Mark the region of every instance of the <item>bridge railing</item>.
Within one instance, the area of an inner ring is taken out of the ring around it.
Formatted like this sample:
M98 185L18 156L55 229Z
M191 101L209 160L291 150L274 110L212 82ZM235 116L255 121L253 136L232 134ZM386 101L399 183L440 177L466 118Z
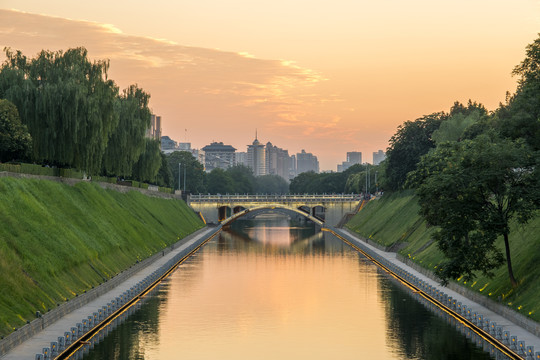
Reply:
M284 195L273 195L269 194L253 195L230 194L222 195L204 195L200 194L198 195L190 195L189 202L194 203L200 203L209 202L213 203L218 202L222 203L231 202L266 202L264 203L273 202L316 202L344 202L359 201L362 199L362 195L356 194L334 194L312 195L306 194L298 195L294 194Z

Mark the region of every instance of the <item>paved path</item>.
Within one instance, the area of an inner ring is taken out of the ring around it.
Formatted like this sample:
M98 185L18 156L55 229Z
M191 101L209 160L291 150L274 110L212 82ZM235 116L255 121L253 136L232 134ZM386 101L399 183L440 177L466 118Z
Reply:
M73 311L21 344L11 350L0 359L5 360L34 360L36 354L41 354L43 348L49 347L51 341L55 341L59 336L63 336L66 331L73 327L83 319L97 311L130 288L138 283L157 269L164 265L168 261L195 243L204 239L216 228L207 228L200 232L195 236L184 242L175 249L147 266L113 289L95 300L78 309Z
M446 287L441 286L438 282L422 274L411 267L398 260L395 253L382 251L367 243L359 239L357 235L345 229L333 229L343 236L352 241L361 248L368 249L370 252L375 253L429 284L450 296L473 310L473 311L481 314L492 322L496 322L498 326L502 326L504 331L509 331L512 336L517 336L518 341L525 341L526 346L534 346L535 352L540 352L540 338L526 330L504 317L462 295Z

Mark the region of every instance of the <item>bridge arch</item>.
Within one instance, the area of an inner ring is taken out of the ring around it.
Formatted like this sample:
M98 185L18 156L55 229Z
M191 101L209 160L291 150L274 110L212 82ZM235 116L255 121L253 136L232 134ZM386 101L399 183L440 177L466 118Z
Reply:
M324 221L325 217L326 209L327 208L321 205L317 205L311 208L311 215Z
M240 211L225 219L220 222L224 226L229 224L233 222L239 218L245 216L246 214L262 210L269 210L280 209L299 214L310 220L320 226L321 226L325 223L321 220L304 211L291 207L286 206L279 204L269 204L267 205L263 205Z
M232 211L231 207L227 206L222 206L218 207L218 220L221 221L226 219L230 217L232 212Z

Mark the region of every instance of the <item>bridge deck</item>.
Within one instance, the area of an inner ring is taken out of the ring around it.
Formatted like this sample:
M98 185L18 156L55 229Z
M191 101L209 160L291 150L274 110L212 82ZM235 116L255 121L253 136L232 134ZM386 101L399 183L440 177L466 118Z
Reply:
M291 203L295 202L299 203L322 202L358 202L362 199L361 195L355 194L304 195L242 195L236 194L234 195L192 195L188 198L190 203L219 203L242 202L280 203Z

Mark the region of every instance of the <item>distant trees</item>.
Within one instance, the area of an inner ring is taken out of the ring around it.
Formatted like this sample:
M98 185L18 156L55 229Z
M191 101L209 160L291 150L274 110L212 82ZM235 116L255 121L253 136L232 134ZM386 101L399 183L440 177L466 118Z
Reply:
M21 123L17 109L14 104L7 100L0 100L0 161L3 162L14 160L24 160L28 158L30 154L32 143L32 139L27 130L26 126Z
M171 171L172 180L171 184L174 189L180 189L179 182L180 180L181 189L185 189L190 192L196 194L206 192L206 175L202 164L195 159L190 152L182 151L176 151L166 155L168 167ZM186 175L186 184L184 184L184 172ZM179 171L180 173L180 179L179 176Z
M255 185L256 193L265 194L280 194L280 195L289 193L289 185L287 181L281 177L277 175L266 175L260 176L255 178Z
M301 194L307 193L312 194L326 194L350 192L357 192L358 189L351 186L347 187L349 177L365 170L365 165L355 164L345 171L337 173L325 173L317 174L314 172L305 172L298 175L291 181L290 188L290 192Z

